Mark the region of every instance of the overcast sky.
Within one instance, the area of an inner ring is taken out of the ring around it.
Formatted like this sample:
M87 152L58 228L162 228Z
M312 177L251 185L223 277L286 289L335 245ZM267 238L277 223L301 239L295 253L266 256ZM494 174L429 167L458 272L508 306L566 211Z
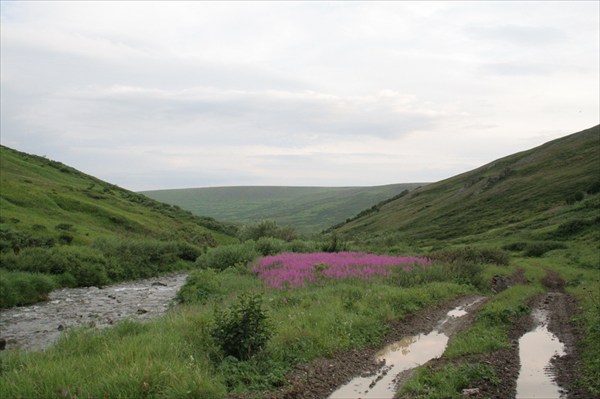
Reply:
M600 123L599 1L469 2L91 2L1 1L1 144L56 160L131 190L238 185L300 185L343 186L438 181L499 158Z

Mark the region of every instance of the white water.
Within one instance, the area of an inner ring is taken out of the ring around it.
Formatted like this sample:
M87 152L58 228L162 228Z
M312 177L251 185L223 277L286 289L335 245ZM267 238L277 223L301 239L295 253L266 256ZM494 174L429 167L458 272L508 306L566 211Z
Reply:
M77 288L65 288L51 292L48 301L28 306L0 310L0 337L6 340L8 349L17 348L29 350L38 350L47 348L57 340L64 331L77 326L92 326L100 328L111 325L119 320L126 319L143 320L159 316L165 313L176 294L187 278L184 273L141 280L126 282L100 288L95 287Z

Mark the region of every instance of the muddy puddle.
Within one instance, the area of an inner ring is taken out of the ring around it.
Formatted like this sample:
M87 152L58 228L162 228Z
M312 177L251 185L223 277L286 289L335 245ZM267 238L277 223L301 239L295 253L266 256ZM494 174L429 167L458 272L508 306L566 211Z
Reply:
M405 337L398 341L389 345L376 354L376 359L383 365L374 376L360 376L353 379L348 383L330 394L329 399L354 399L363 398L392 399L397 391L400 379L402 375L427 362L442 355L450 337L455 328L454 324L462 317L468 314L469 310L482 302L485 298L476 298L471 301L448 312L444 318L439 321L435 329L427 334L421 334Z
M517 383L517 399L541 398L548 399L559 399L563 397L558 386L555 382L551 368L551 359L557 356L561 356L565 354L565 350L564 345L553 333L548 330L548 311L544 309L535 309L532 314L536 327L531 331L523 335L519 340L519 355L521 363L521 367Z
M27 350L40 350L48 347L57 340L62 333L70 328L78 326L104 327L109 326L122 319L144 320L159 316L166 312L179 289L185 282L187 276L182 273L107 286L103 288L92 287L56 290L50 293L48 301L30 306L0 310L0 338L6 339L6 349L19 348Z

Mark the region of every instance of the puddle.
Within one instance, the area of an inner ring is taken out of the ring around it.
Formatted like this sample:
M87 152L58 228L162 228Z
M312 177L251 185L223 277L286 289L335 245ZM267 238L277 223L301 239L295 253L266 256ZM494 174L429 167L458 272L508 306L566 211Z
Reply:
M444 319L439 322L437 328L429 333L406 337L386 347L375 355L377 360L385 364L374 376L364 377L357 377L331 394L328 399L366 399L370 398L383 399L393 399L397 390L397 381L399 374L417 367L429 361L442 355L450 338L445 333L441 332L448 323L467 314L467 309L485 299L480 297L477 300L449 311Z
M564 344L560 342L556 336L547 329L547 324L548 312L538 309L532 313L538 327L533 330L523 335L519 340L519 354L521 362L521 368L517 382L517 399L543 398L546 399L559 399L563 397L557 384L553 381L553 377L550 368L550 360L555 356L561 356L565 354L564 349Z
M101 288L94 287L62 289L51 292L48 301L34 305L0 310L0 337L5 339L7 349L18 348L29 350L38 350L45 349L57 340L63 331L76 326L92 326L100 328L108 326L119 320L126 319L144 320L162 315L166 312L172 300L187 278L184 273L141 280L127 282Z

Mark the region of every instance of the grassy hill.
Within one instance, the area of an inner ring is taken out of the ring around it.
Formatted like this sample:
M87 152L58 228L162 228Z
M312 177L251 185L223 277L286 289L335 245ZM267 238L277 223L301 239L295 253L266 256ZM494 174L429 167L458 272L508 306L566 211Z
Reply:
M434 245L438 243L462 243L493 240L502 237L507 241L519 237L548 239L561 234L582 235L593 232L592 225L597 224L600 204L600 126L595 127L552 141L535 148L502 158L469 172L417 189L407 195L390 202L352 221L335 227L332 231L347 237L378 237L391 243L406 242Z
M359 212L406 190L411 190L423 184L411 183L368 187L271 187L267 186L247 187L224 187L147 191L142 194L163 202L177 205L199 215L208 215L220 220L245 223L267 219L271 219L284 226L290 225L303 233L316 233L332 225L343 221Z
M203 248L234 241L235 228L210 218L196 216L177 207L165 204L105 182L58 162L16 151L3 146L0 149L0 235L1 271L41 273L60 277L59 285L91 285L124 279L142 277L174 269L178 261L191 260ZM3 274L3 282L9 281L9 275ZM9 289L7 285L2 287L4 295Z

